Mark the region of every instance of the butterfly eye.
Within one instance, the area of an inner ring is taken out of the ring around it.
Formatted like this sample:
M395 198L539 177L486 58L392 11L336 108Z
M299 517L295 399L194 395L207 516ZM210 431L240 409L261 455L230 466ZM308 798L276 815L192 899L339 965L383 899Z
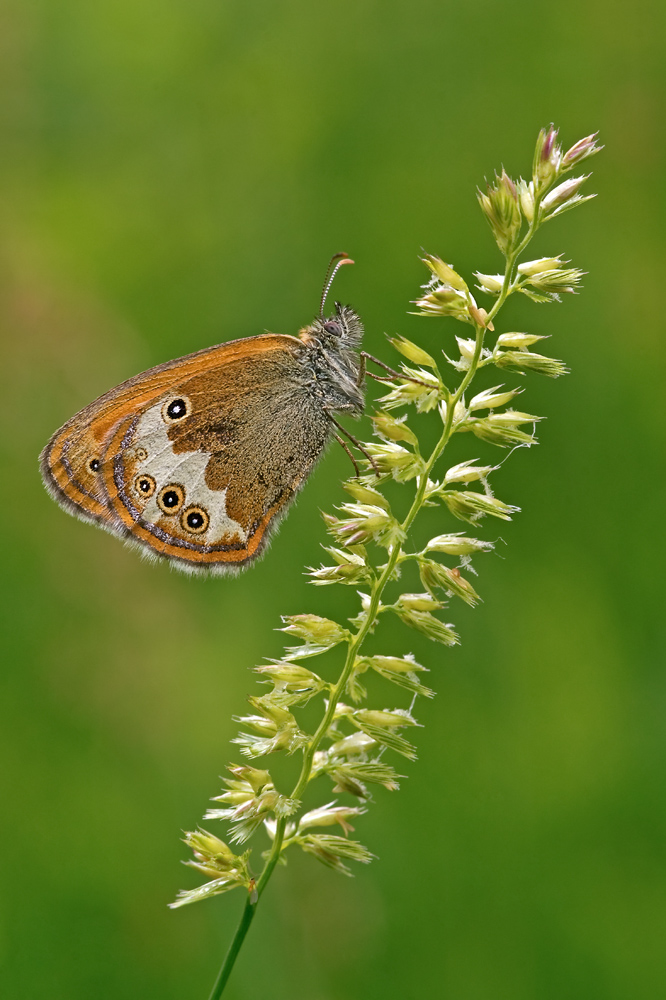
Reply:
M157 503L163 513L171 515L177 513L183 504L185 495L183 487L175 484L171 484L162 488L157 497Z
M135 481L135 489L142 497L147 498L151 497L155 491L156 486L156 482L153 477L146 475L139 475Z
M165 403L162 409L162 415L166 423L174 423L188 416L191 411L191 404L189 399L184 396L179 396Z
M182 527L187 531L194 534L203 534L207 529L210 521L209 516L205 510L199 506L191 506L184 510L180 519Z
M342 329L339 323L335 321L331 320L324 323L324 329L326 332L335 336L342 336Z
M99 470L100 466L100 460L94 457L88 460L87 465L88 469L91 473L95 473Z

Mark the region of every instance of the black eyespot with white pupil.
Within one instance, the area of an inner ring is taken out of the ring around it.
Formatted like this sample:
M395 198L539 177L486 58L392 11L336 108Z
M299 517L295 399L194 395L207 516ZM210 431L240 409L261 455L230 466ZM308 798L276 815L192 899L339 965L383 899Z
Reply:
M180 519L183 529L190 533L197 534L203 534L207 529L210 522L209 516L205 509L199 506L192 506L184 510Z
M188 416L191 410L190 400L183 396L179 396L167 402L162 409L162 414L165 422L170 423L179 421Z
M157 504L164 514L176 514L184 502L185 494L183 487L176 484L172 484L162 488L157 497Z
M335 336L342 336L342 329L339 323L335 321L331 320L324 323L324 329L326 332Z
M167 408L167 415L172 419L178 419L186 415L187 409L185 402L181 399L177 399L170 403Z
M95 473L99 470L100 466L100 462L98 458L93 458L88 461L88 468L90 472Z
M144 474L137 477L135 481L135 489L143 498L149 498L154 492L156 487L156 483L153 477Z

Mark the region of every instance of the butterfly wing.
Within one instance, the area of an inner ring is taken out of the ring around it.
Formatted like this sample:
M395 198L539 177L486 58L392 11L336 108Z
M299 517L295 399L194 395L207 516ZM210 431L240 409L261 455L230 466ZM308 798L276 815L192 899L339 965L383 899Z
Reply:
M126 382L81 411L52 437L41 458L46 486L63 507L141 545L148 551L171 560L182 569L226 570L241 567L260 553L270 532L309 473L328 440L330 424L325 412L312 393L312 376L305 361L306 348L299 339L268 334L224 344L159 367Z

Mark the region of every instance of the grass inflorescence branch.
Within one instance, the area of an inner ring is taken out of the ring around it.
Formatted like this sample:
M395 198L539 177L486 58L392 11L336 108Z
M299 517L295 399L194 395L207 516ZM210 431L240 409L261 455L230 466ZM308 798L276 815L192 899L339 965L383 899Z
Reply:
M468 576L473 558L494 548L492 542L455 529L432 537L420 551L409 551L410 530L426 506L441 505L452 518L477 528L486 515L508 521L519 508L494 496L489 479L498 466L469 459L446 468L441 461L453 434L467 433L483 442L509 449L534 444L538 416L512 407L520 388L500 385L474 393L470 386L481 368L494 366L506 374L536 373L556 378L567 370L563 362L531 350L543 337L523 332L499 332L495 325L505 301L516 292L538 303L558 302L561 294L576 292L583 273L559 255L528 260L523 257L533 237L546 222L593 197L579 194L587 175L569 176L574 167L600 150L592 134L563 153L553 126L539 133L530 179L513 181L504 170L477 197L505 263L498 274L474 273L477 290L489 297L488 308L479 305L463 277L440 257L428 253L423 259L431 275L414 304L417 316L452 318L471 327L468 337L455 337L458 357L443 356L458 385L450 389L431 354L402 336L390 341L406 362L372 417L375 440L364 443L366 474L342 484L350 499L324 518L334 544L325 548L331 562L309 572L313 584L359 587L360 608L347 625L311 613L284 617L284 631L299 643L286 649L283 658L255 668L269 692L250 697L251 713L236 719L243 727L235 742L248 763L229 765L230 777L204 820L229 822L228 842L241 846L263 829L271 844L256 872L251 866L251 850L238 853L219 837L202 829L185 835L195 858L187 863L207 878L203 885L181 892L172 906L177 907L242 887L248 893L242 918L210 997L215 1000L221 995L261 897L276 866L288 848L299 847L342 875L351 875L349 862L370 862L371 851L348 835L370 802L372 785L397 790L400 777L389 754L412 760L417 755L409 733L418 724L413 712L417 697L434 695L423 682L424 667L409 655L369 654L364 645L383 615L395 615L409 627L442 644L452 645L460 641L454 627L439 614L456 597L473 606L480 599ZM409 708L375 709L367 706L363 675L375 674L409 693ZM278 791L269 771L249 763L279 752L302 755L299 775L292 789ZM418 434L397 411L411 408L440 420L439 438L429 454L424 454ZM352 797L353 805L341 805L334 799L304 813L301 802L308 785L320 777L332 783L332 794ZM338 646L345 651L337 680L328 681L309 667L310 661ZM403 484L414 492L407 514L399 519L385 494L388 482ZM297 710L316 697L322 700L323 714L313 735L299 726ZM403 564L414 563L423 591L394 594Z

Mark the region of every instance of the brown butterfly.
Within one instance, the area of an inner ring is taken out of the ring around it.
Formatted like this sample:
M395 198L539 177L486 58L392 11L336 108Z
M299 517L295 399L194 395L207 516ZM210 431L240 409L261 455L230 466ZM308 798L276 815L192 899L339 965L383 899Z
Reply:
M353 262L340 253L331 260L317 319L294 336L267 334L228 342L152 368L112 389L75 415L52 437L39 459L46 489L65 510L140 546L144 554L164 558L183 571L229 572L244 567L264 550L269 536L307 478L333 435L348 450L333 428L338 425L333 413L361 414L365 403L362 386L365 364L360 352L364 326L352 308L336 303L334 317L323 318L325 298L339 266Z

